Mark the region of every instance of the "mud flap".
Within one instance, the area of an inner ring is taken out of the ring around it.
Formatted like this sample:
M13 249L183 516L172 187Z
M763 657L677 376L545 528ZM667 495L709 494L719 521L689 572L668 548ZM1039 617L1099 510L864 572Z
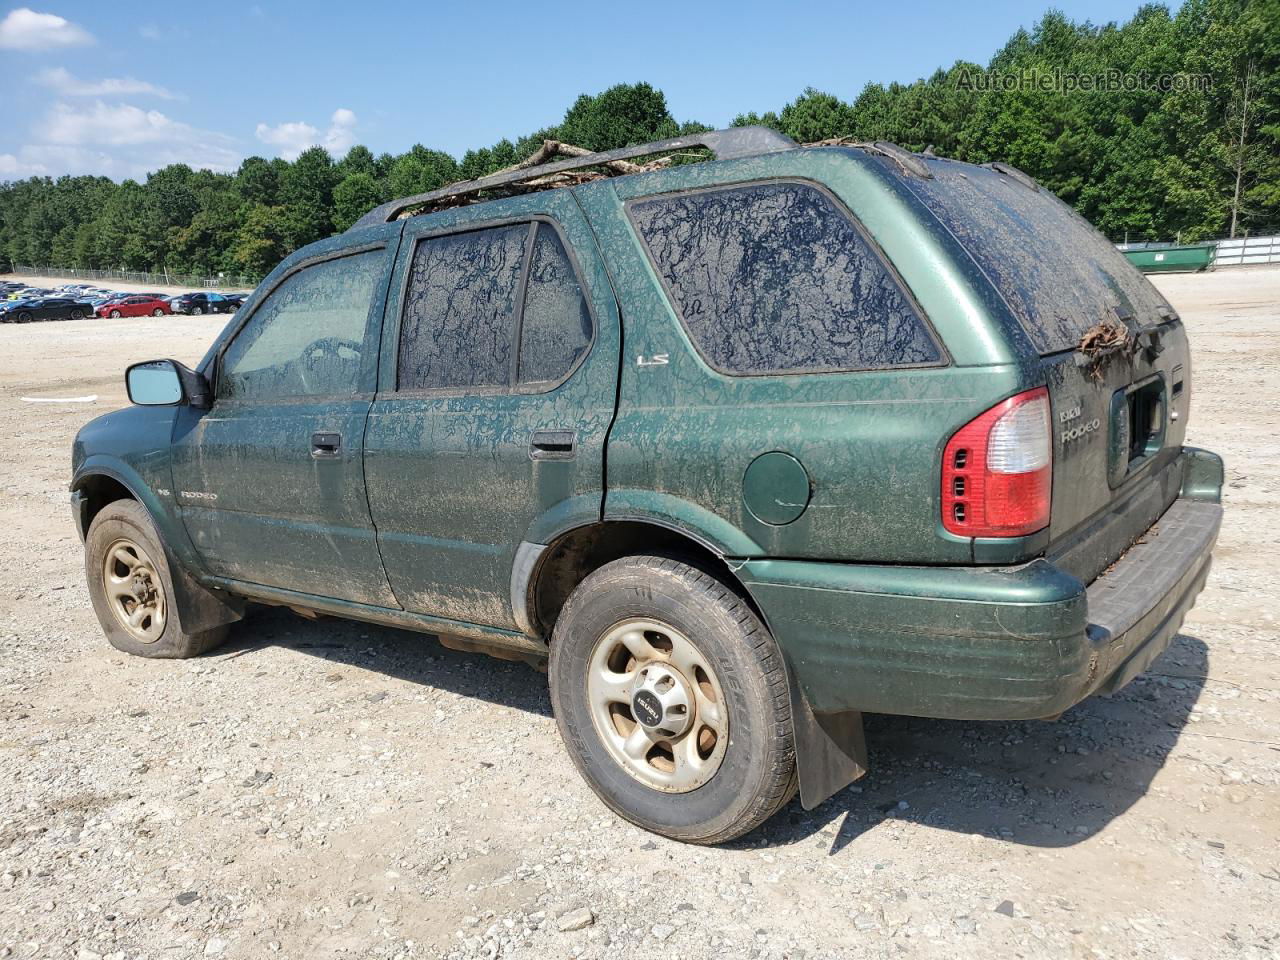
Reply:
M220 591L210 590L194 579L166 547L166 558L174 590L179 624L186 633L193 635L203 633L215 628L238 621L243 618L245 602L243 598Z
M788 664L788 669L793 731L801 805L806 810L813 810L825 800L864 775L868 765L861 711L820 714L813 713Z

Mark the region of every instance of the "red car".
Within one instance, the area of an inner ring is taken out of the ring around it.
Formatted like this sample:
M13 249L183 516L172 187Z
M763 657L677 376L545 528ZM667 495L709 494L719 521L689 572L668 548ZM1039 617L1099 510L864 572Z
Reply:
M133 317L149 315L158 317L172 312L168 301L151 295L139 295L126 297L107 303L98 308L96 312L99 317Z

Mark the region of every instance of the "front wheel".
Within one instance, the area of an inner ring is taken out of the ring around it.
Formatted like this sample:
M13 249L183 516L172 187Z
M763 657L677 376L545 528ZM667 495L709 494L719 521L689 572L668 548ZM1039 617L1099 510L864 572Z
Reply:
M164 312L161 308L157 308L152 311L152 316L157 318L162 316Z
M203 314L203 308L197 306L197 307L192 308L191 313L194 315L199 316Z
M122 315L121 311L117 310L111 310L109 314L110 318L116 319L121 317Z
M118 500L107 505L94 517L86 537L85 550L86 577L92 604L110 645L126 653L147 658L190 658L219 645L226 637L226 626L197 634L184 632L179 622L172 577L160 537L145 509L135 500Z
M551 697L558 728L579 771L606 804L629 821L672 839L705 844L726 842L754 829L788 801L797 788L787 680L781 654L769 633L747 604L716 578L678 560L658 557L627 557L599 568L575 589L557 620L551 644L549 671Z

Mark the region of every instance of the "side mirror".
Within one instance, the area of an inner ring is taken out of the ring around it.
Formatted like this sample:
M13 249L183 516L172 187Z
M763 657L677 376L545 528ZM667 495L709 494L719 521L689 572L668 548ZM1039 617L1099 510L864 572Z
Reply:
M130 401L136 405L153 406L169 406L185 403L201 409L210 407L209 385L205 377L199 373L174 360L164 359L132 364L126 371L126 386Z

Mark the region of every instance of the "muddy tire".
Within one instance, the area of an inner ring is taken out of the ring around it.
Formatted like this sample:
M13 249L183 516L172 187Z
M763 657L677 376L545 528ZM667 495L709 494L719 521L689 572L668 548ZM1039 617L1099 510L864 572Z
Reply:
M684 842L712 844L725 842L749 832L771 816L794 795L797 783L787 681L782 656L769 632L746 603L716 578L676 559L629 556L595 570L574 590L558 618L550 647L549 679L552 704L559 731L578 770L606 804L624 818L648 830Z
M156 529L145 509L134 500L117 500L102 508L89 527L85 548L86 578L93 607L109 643L118 650L138 657L180 659L194 657L221 644L227 635L225 626L198 634L188 634L180 625L168 560Z

